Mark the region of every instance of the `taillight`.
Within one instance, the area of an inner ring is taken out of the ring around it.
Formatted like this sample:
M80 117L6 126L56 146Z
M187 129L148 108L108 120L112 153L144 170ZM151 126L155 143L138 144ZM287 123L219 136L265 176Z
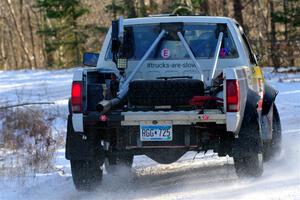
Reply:
M72 112L77 113L78 113L82 112L83 102L83 97L82 99L83 91L82 82L73 82L72 85L71 103L72 107Z
M238 80L227 80L226 83L226 96L227 108L227 112L238 112L240 109L240 90Z

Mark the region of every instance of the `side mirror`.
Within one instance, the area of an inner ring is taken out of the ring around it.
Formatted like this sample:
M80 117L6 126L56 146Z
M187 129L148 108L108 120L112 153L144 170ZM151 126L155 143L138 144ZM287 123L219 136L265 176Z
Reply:
M98 53L94 53L86 52L85 54L84 52L83 59L83 65L88 66L96 67L97 65L98 60L99 56L99 54Z

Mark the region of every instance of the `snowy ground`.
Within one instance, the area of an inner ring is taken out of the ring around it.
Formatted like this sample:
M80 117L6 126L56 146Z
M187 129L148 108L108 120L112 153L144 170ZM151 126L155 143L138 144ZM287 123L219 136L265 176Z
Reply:
M283 133L283 151L279 158L265 164L265 172L261 178L238 179L235 175L232 158L219 158L209 151L206 155L200 153L192 160L196 153L191 152L187 154L176 163L169 165L160 165L143 156L135 156L133 171L130 175L126 174L119 177L104 174L103 184L97 192L89 193L77 192L74 188L71 177L69 163L64 158L64 152L63 148L57 151L55 163L56 170L47 174L37 174L33 176L12 178L8 177L0 177L0 199L100 199L207 199L281 199L300 200L300 91L300 74L279 74L275 75L268 72L265 77L272 85L280 91L277 101L282 123ZM32 101L54 101L62 116L53 123L53 130L59 130L58 133L65 132L65 117L67 101L70 91L70 86L73 70L61 70L59 71L18 71L0 72L0 106L7 103L12 103ZM0 161L2 156L0 151Z

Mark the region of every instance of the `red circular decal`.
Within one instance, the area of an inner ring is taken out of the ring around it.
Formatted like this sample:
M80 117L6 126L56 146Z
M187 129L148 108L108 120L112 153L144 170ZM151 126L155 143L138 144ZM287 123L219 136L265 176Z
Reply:
M170 57L170 53L169 49L165 48L163 50L162 48L161 55L162 57L166 59Z
M209 120L209 116L207 115L203 115L202 118L204 120Z

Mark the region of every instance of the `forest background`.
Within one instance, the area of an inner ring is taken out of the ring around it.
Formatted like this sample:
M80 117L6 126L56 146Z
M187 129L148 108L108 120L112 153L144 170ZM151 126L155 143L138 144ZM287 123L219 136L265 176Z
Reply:
M300 0L0 0L0 70L31 69L50 69L67 68L81 65L81 59L83 52L98 52L112 20L122 15L126 18L141 17L164 13L173 13L181 15L196 15L225 16L235 18L244 28L250 40L255 53L260 56L260 66L267 66L283 67L292 66L300 66Z

